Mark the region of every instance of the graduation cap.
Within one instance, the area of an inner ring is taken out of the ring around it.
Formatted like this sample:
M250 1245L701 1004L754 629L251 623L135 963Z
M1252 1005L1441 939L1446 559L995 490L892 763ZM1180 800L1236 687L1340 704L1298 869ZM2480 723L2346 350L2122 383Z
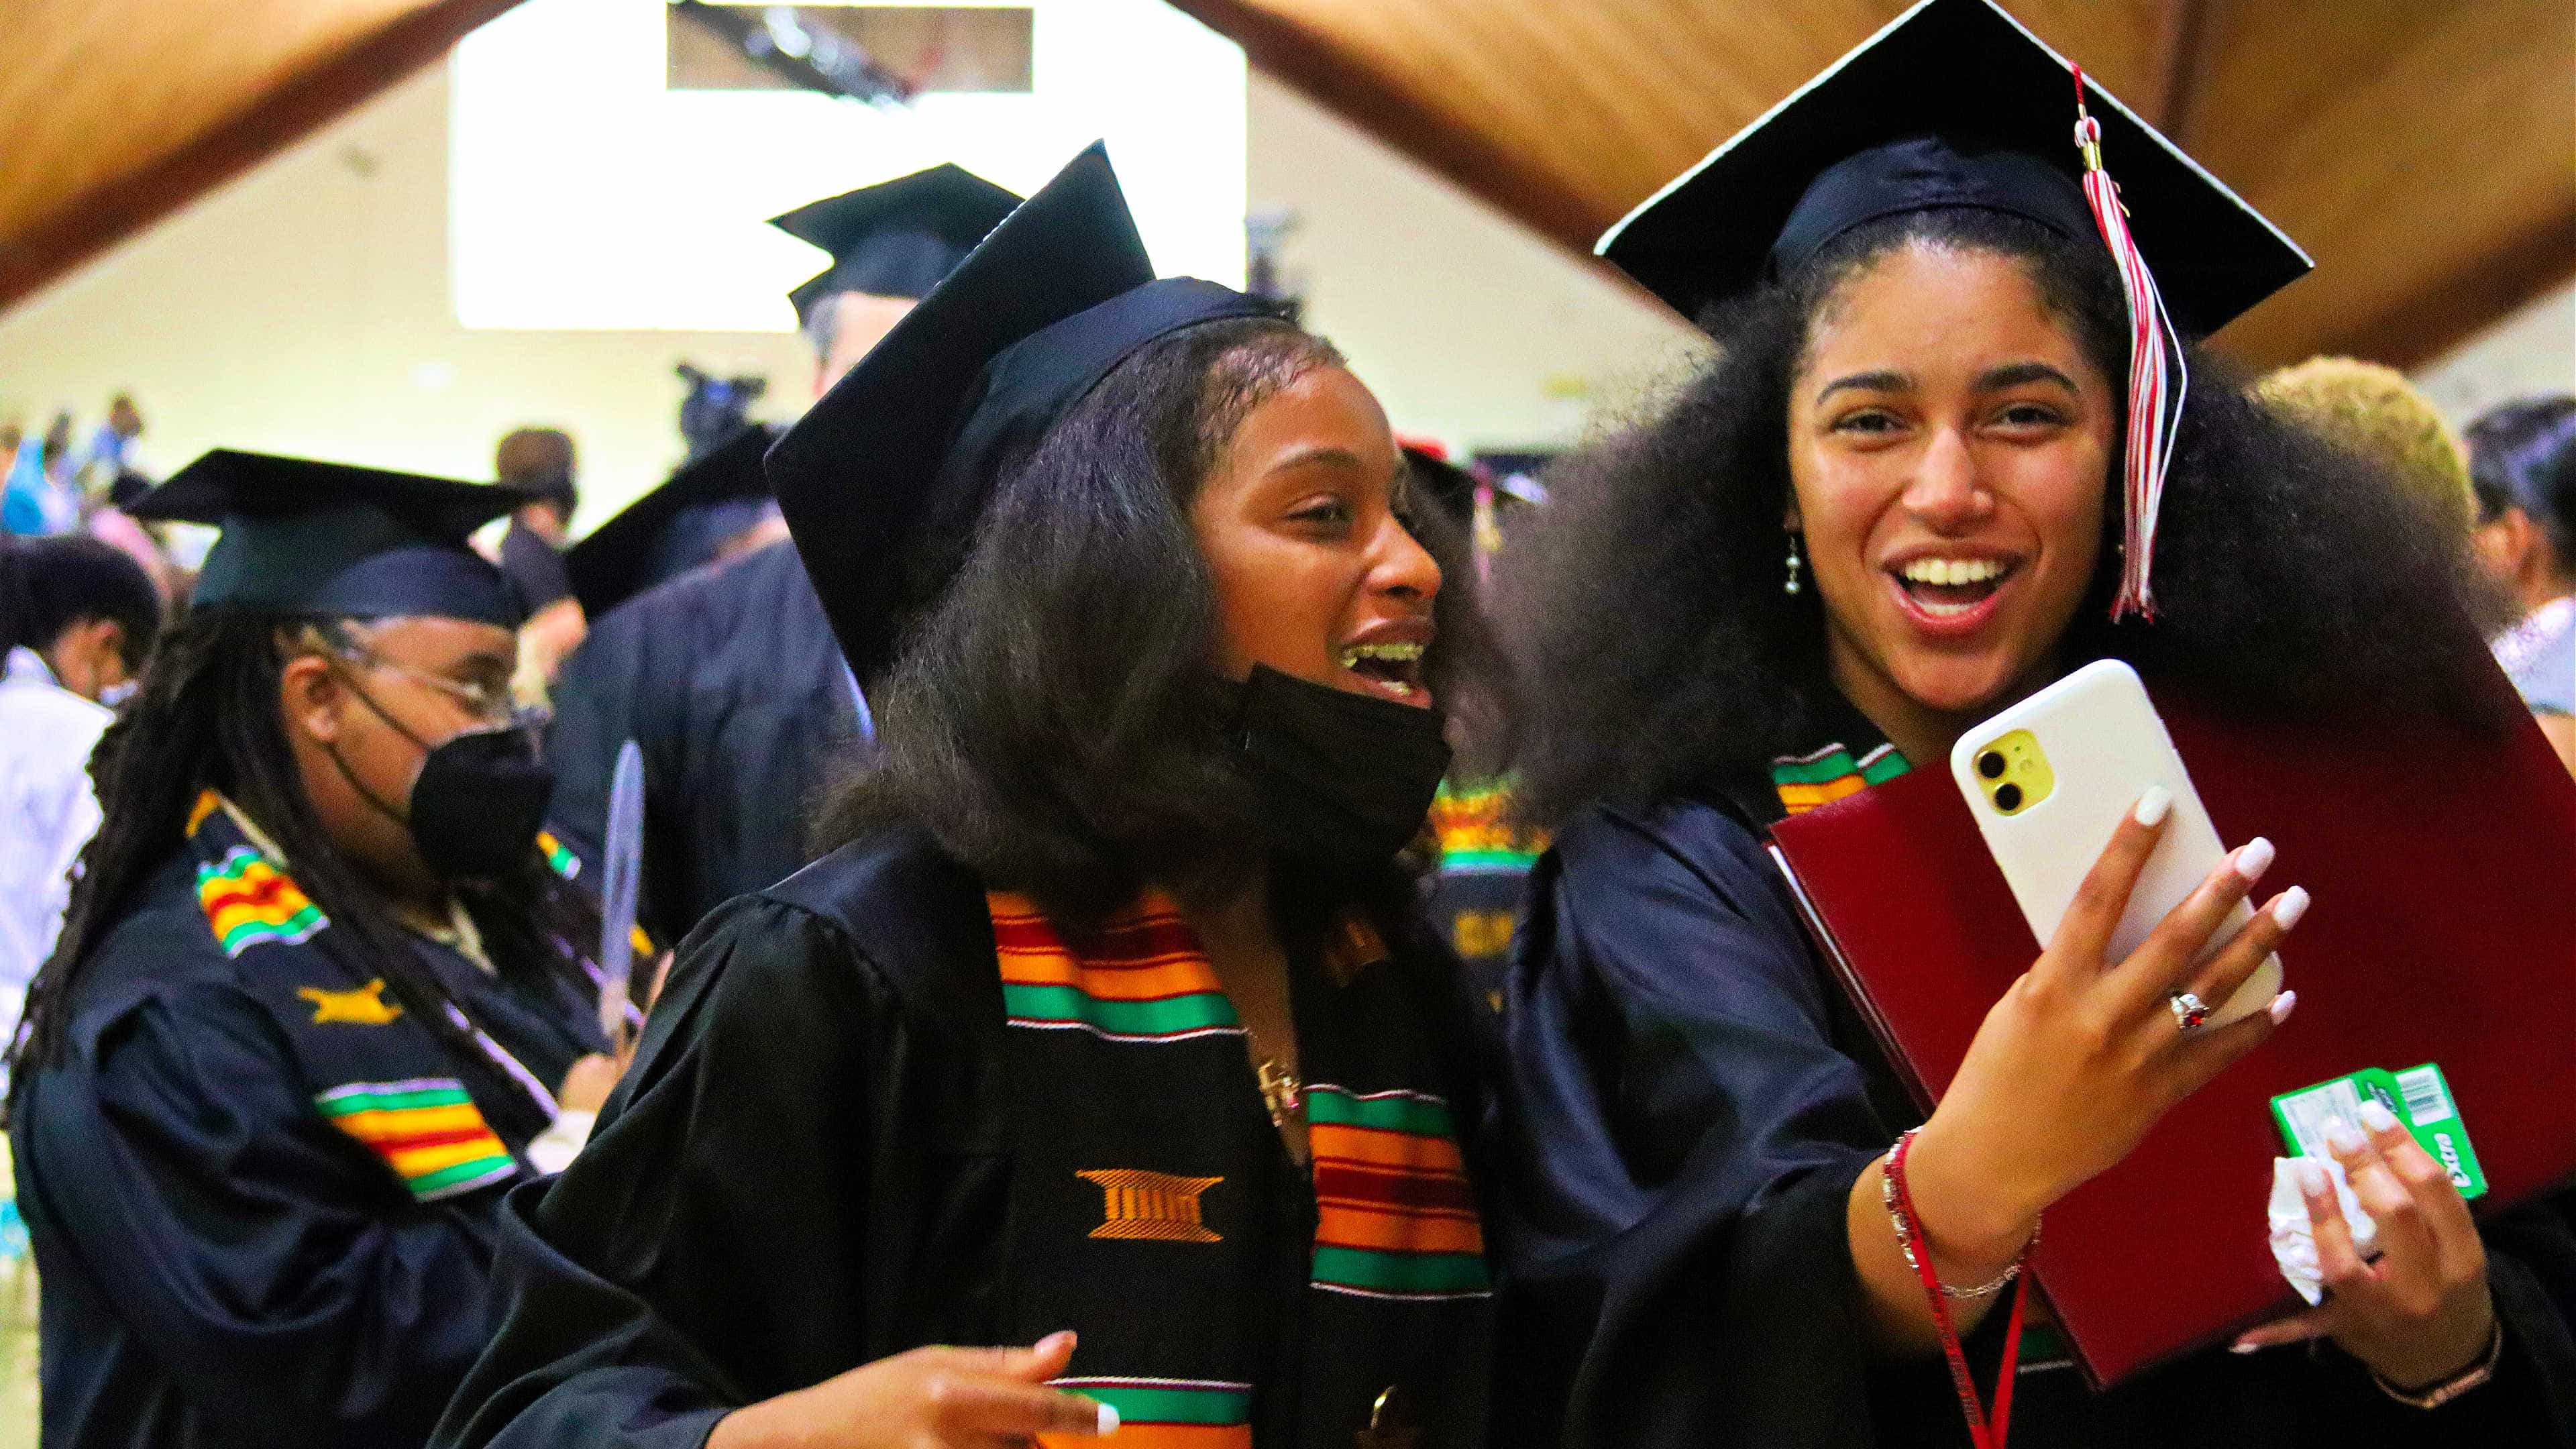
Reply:
M961 567L1005 463L1025 453L1068 408L1135 351L1176 330L1225 319L1276 317L1275 308L1215 283L1189 278L1157 279L1102 144L1094 142L1001 224L769 450L766 467L793 537L853 673L865 685L892 660L905 627Z
M1602 238L1597 251L1688 317L1805 264L1844 233L1881 218L1923 210L1970 207L2018 216L2070 238L2101 241L2118 267L2139 344L2131 361L2126 486L2129 534L2118 613L2153 613L2149 574L2161 485L2187 381L2181 337L2208 335L2312 267L2302 249L2217 179L1990 0L1922 0L1631 212Z
M566 550L565 562L573 590L586 615L595 620L626 599L680 573L716 558L725 542L758 523L770 507L770 489L760 462L774 436L767 427L748 425L607 520Z
M525 610L501 571L466 545L467 534L535 499L526 490L218 448L202 456L131 505L135 518L213 524L221 533L207 554L191 596L191 608L224 605L282 613L363 619L413 615L452 617L517 628Z
M906 298L924 298L957 263L1021 201L1015 194L953 164L942 164L910 175L807 204L770 220L770 224L833 255L834 265L789 293L800 321L824 297L846 291Z

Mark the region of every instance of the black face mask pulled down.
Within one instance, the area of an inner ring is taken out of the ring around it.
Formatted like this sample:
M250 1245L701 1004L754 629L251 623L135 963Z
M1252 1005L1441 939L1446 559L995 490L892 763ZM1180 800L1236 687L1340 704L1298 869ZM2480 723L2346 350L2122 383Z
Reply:
M373 808L405 824L424 863L443 880L495 878L525 864L543 827L555 782L551 769L540 760L532 730L514 726L468 731L430 747L353 686L353 690L377 716L426 751L422 767L410 790L406 811L396 813L363 785L334 749L330 755L343 777Z
M1390 861L1420 832L1451 757L1439 712L1307 682L1259 665L1238 689L1233 739L1254 792L1267 842L1276 853L1340 867L1368 867Z

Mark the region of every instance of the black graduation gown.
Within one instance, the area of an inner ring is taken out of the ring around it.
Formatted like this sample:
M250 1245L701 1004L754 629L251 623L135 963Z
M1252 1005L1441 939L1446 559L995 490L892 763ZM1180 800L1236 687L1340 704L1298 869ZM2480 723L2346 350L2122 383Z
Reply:
M569 571L559 550L527 525L514 519L502 537L499 563L522 607L532 613L573 595Z
M647 779L640 923L657 942L674 943L719 903L781 880L808 862L809 819L834 752L856 737L858 716L849 675L793 545L782 542L669 581L607 612L567 662L557 684L546 752L558 778L552 810L568 845L595 865L604 835L614 763L625 739L639 740Z
M1508 1056L1495 1150L1506 1273L1501 1381L1523 1397L1497 1414L1534 1443L1627 1449L1736 1444L1771 1446L1966 1445L1964 1418L1939 1360L1886 1367L1870 1363L1844 1221L1849 1187L1901 1128L1919 1120L1868 1034L1811 950L1783 881L1738 807L1682 797L1641 816L1597 809L1575 823L1536 870L1507 994ZM2354 1361L2331 1347L2196 1355L2096 1397L2070 1366L2023 1370L2011 1425L2014 1447L2525 1445L2576 1444L2576 1242L2563 1200L2495 1217L2484 1229L2507 1346L2496 1381L2429 1415L2386 1400ZM2005 1314L1993 1313L1969 1345L1989 1385ZM2261 1202L2247 1202L2244 1221L2212 1230L2262 1232Z
M1014 1277L1013 1241L1045 1215L1039 1189L1015 1193L1014 1154L1040 1160L1062 1145L1015 1137L1003 995L983 885L914 830L844 846L784 883L724 907L690 942L648 1024L638 1057L581 1157L560 1177L512 1194L504 1205L497 1278L508 1316L432 1440L441 1449L557 1449L613 1443L626 1449L696 1449L722 1414L919 1345L1024 1343L1064 1323L1044 1282ZM1314 1207L1287 1194L1257 1194L1209 1226L1279 1242L1274 1295L1148 1295L1121 1310L1222 1325L1253 1322L1265 1336L1332 1309L1306 1285ZM1406 1353L1462 1366L1438 1398L1458 1412L1445 1423L1426 1403L1420 1449L1466 1449L1481 1440L1486 1346L1479 1303L1472 1333L1419 1334ZM1288 1396L1257 1390L1251 1423L1258 1446L1306 1445ZM1050 1273L1075 1270L1075 1255L1053 1247L1036 1260ZM1094 1336L1086 1334L1071 1373L1122 1372L1087 1360ZM1467 1121L1471 1083L1446 1083ZM1259 1119L1246 1066L1243 1110Z
M495 1320L486 1289L501 1183L428 1202L415 1201L386 1163L316 1110L316 1095L354 1076L390 1082L436 1075L469 1080L477 1095L511 1088L454 1063L407 1023L311 1025L292 955L258 950L228 958L198 906L192 862L182 853L155 872L85 965L69 1004L68 1059L25 1076L10 1128L19 1197L39 1269L43 1442L51 1449L419 1445ZM446 948L418 941L440 979L500 1044L547 1084L559 1082L579 1055L600 1050L595 1005L553 981L489 976ZM528 1145L494 1103L483 1112L514 1156Z

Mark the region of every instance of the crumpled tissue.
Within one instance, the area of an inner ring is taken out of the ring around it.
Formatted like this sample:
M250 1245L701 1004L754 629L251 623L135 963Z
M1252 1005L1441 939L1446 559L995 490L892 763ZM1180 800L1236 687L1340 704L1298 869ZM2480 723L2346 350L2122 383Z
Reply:
M2357 1253L2366 1259L2375 1247L2377 1226L2353 1192L2341 1163L2330 1158L2276 1158L2274 1178L2268 1207L2269 1242L2283 1277L2312 1306L2322 1303L2323 1283L2309 1214L2299 1180L2300 1164L2312 1162L2330 1174Z

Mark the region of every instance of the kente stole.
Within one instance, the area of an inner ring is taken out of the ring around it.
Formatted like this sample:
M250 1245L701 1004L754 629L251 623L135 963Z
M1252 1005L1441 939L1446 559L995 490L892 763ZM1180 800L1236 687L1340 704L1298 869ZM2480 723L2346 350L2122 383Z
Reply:
M1123 1418L1115 1449L1424 1449L1481 1442L1489 1297L1483 1239L1436 1048L1448 1026L1424 977L1441 966L1390 959L1378 932L1356 913L1337 920L1316 950L1292 951L1291 986L1310 1127L1312 1182L1290 1159L1259 1093L1240 1022L1197 940L1169 899L1152 893L1096 930L1071 939L1024 897L988 896L1008 1026L1003 1037L1015 1119L1006 1323L1019 1343L1068 1326L1082 1336L1064 1385L1114 1404Z
M206 790L192 808L184 833L195 868L195 896L216 942L228 956L257 968L245 974L249 986L275 1017L320 1089L311 1095L315 1111L374 1155L414 1202L434 1202L510 1180L523 1170L517 1152L551 1120L556 1106L545 1085L452 1007L448 1008L486 1058L460 1065L455 1050L392 996L381 973L366 970L324 912L305 894L265 842L242 827L217 791Z

